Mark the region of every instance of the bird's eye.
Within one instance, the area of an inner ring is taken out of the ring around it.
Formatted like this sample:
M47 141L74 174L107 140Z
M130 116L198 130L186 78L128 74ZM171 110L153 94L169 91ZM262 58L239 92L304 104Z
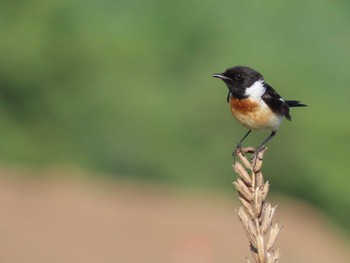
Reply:
M235 78L238 80L241 79L241 75L239 74L235 74Z

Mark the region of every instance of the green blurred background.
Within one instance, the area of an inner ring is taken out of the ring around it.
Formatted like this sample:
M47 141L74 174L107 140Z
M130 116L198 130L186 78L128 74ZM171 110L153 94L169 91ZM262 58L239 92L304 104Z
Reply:
M132 180L148 180L186 187L198 187L232 192L231 152L246 130L236 123L230 113L226 102L227 88L210 74L235 65L247 65L260 71L268 82L285 98L301 100L310 107L292 110L293 121L283 123L276 138L270 142L265 164L265 173L272 185L271 190L305 200L322 209L345 229L350 230L350 178L348 166L348 155L350 147L349 90L350 32L350 6L348 1L212 1L166 1L154 0L142 1L130 0L72 1L68 0L34 1L0 1L0 124L0 159L3 164L25 167L41 167L49 165L68 165ZM245 143L254 146L260 143L269 133L253 133Z

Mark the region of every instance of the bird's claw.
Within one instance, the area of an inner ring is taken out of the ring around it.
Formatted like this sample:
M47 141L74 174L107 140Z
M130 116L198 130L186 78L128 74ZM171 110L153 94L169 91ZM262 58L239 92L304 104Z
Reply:
M241 144L237 144L237 145L233 152L232 153L232 157L236 157L238 152L241 152L242 149Z
M265 146L259 146L254 152L252 156L252 157L251 161L252 160L254 164L254 167L258 158L259 160L261 157L259 155L259 153L263 151L265 148Z

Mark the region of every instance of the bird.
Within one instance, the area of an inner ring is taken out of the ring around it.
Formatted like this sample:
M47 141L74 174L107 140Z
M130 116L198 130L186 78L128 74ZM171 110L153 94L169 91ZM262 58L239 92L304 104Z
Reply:
M306 105L297 100L285 100L277 93L275 89L265 82L263 75L251 68L246 66L234 66L221 73L216 73L211 76L222 80L227 85L228 89L227 101L230 105L231 112L236 120L241 124L248 129L248 131L239 142L234 150L232 155L234 156L241 147L243 142L253 130L256 131L262 131L266 130L271 131L270 135L255 149L255 154L264 149L266 144L275 136L280 125L284 117L291 122L290 108L295 107L305 107Z

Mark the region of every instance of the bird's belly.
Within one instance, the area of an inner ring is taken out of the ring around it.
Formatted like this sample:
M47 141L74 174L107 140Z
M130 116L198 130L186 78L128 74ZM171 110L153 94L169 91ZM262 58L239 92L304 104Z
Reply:
M271 110L263 101L259 101L250 99L239 100L231 97L230 101L231 107L231 112L238 122L249 129L256 130L277 130L280 125L282 120L282 116L277 115L271 111Z

